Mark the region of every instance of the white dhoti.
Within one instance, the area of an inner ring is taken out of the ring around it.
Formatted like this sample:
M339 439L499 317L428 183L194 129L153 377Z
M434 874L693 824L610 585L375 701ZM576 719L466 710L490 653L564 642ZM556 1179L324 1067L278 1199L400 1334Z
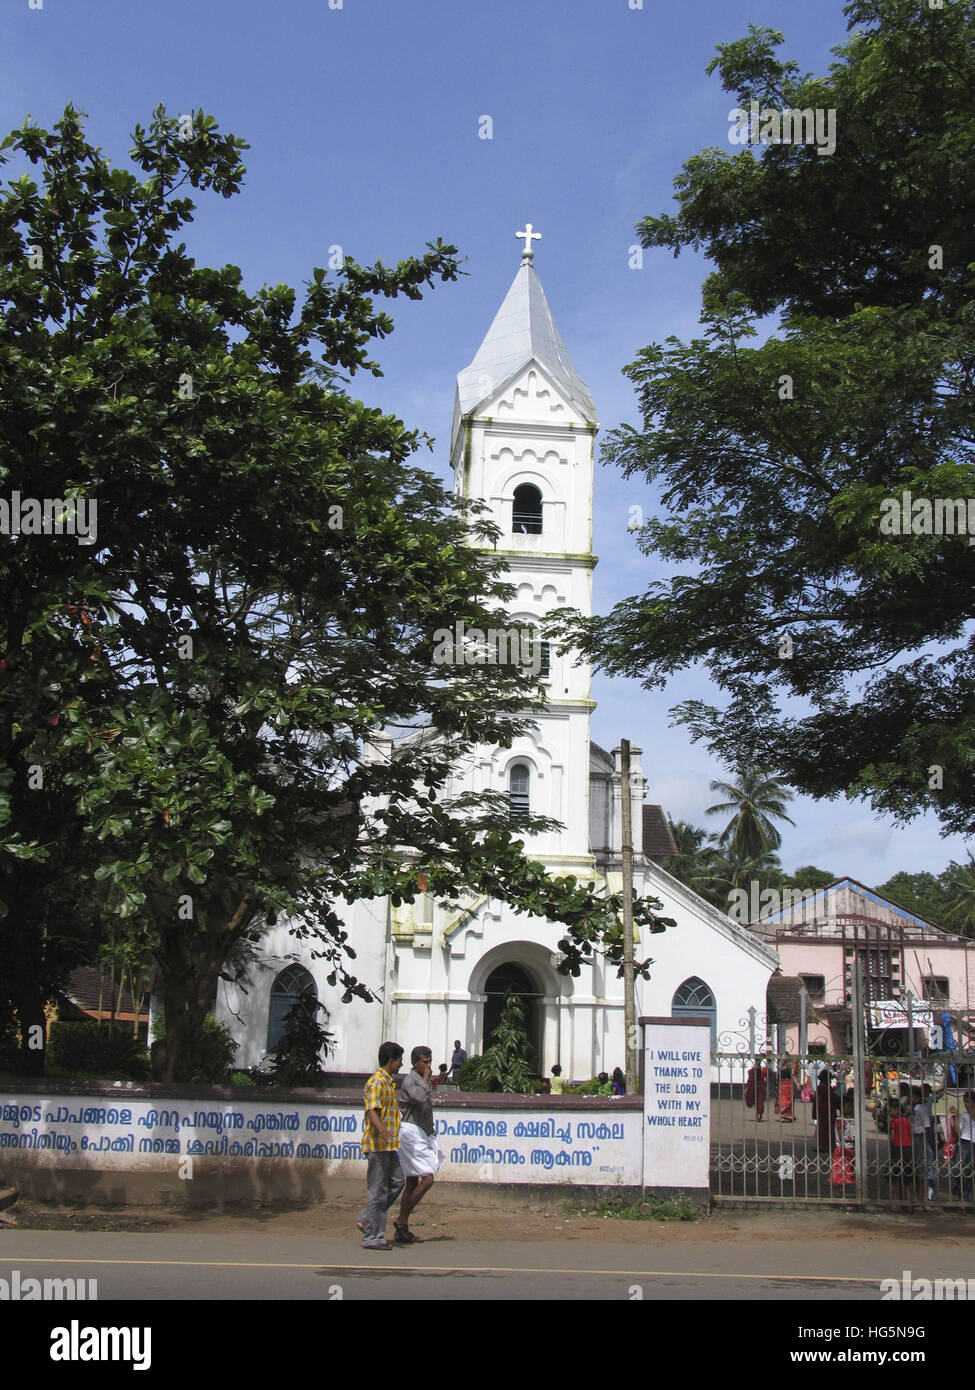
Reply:
M400 1166L405 1177L435 1175L444 1159L438 1150L436 1135L429 1135L418 1126L410 1122L401 1123L399 1135L399 1148Z

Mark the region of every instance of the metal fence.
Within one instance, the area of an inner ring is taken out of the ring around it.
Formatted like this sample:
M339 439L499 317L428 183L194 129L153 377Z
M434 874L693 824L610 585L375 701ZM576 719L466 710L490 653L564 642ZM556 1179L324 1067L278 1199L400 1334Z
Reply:
M746 1052L720 1052L712 1054L711 1188L714 1199L774 1203L876 1204L896 1209L913 1209L925 1206L975 1210L975 1146L965 1137L974 1132L962 1119L975 1111L975 1053L927 1051L898 1058L883 1055L791 1054L758 1049Z

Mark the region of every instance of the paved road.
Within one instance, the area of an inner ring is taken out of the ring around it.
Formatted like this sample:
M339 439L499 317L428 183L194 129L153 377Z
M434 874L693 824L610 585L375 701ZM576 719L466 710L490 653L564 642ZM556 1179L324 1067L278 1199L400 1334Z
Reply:
M638 1246L596 1241L492 1242L442 1238L385 1253L366 1253L350 1238L245 1234L188 1235L181 1232L150 1234L0 1230L0 1278L8 1280L16 1268L21 1278L96 1278L98 1299L173 1300L538 1300L543 1299L594 1300L787 1299L879 1302L881 1280L910 1269L915 1277L975 1277L975 1257L963 1245L953 1249L936 1240L892 1238L862 1246L819 1240L753 1238L743 1233L738 1240L677 1245L654 1233Z

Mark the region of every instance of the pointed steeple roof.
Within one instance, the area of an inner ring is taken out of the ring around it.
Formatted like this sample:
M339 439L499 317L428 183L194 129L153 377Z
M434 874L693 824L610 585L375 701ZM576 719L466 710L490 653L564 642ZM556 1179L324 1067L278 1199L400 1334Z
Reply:
M587 386L574 367L554 320L529 252L524 252L520 268L472 363L457 375L457 415L467 415L533 359L546 372L585 418L595 424L597 420L596 410Z

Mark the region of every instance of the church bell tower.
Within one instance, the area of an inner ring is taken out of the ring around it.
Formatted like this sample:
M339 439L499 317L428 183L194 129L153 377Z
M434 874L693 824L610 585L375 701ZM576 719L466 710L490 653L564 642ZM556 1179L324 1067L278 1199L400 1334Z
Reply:
M533 627L550 611L569 606L588 616L592 611L593 444L598 427L595 406L564 345L535 269L533 243L541 237L527 222L520 266L509 290L471 364L458 374L450 456L457 494L484 501L502 534L497 543L517 592L508 609L512 626ZM510 749L480 749L473 773L478 788L507 791L513 803L562 822L564 830L530 838L526 849L558 873L593 873L589 839L589 799L591 671L572 651L561 656L554 647L543 650L541 679L547 690L548 707L536 717L536 731L517 740Z

